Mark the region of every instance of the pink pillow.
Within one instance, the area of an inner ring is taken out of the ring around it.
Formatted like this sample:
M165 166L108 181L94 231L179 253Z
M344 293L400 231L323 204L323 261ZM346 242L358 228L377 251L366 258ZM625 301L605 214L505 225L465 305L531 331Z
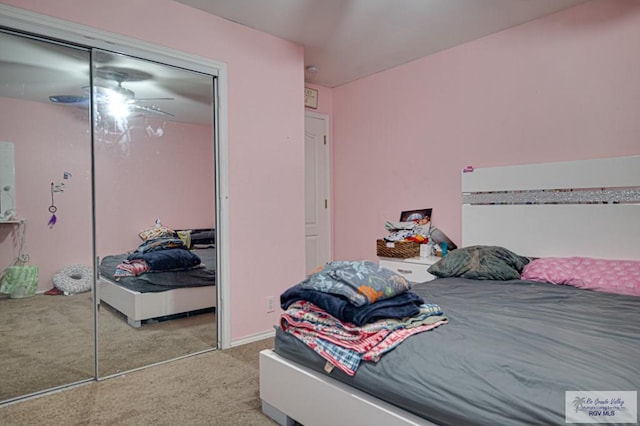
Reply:
M597 259L582 257L556 258L550 257L533 260L524 267L520 279L567 285L592 290L627 295L640 296L640 261L613 260Z

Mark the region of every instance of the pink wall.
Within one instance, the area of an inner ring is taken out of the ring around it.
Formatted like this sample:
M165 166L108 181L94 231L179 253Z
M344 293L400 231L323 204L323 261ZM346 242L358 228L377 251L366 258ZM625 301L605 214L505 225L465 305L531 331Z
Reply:
M558 13L333 89L334 161L334 225L335 259L376 259L374 239L385 236L384 220L397 220L400 210L433 207L433 224L459 243L461 234L460 170L466 165L491 166L597 158L640 154L640 58L636 46L640 36L640 1L597 0Z
M278 317L278 311L266 314L266 296L277 296L288 287L304 277L304 111L301 107L304 75L302 47L168 0L139 0L135 1L65 0L46 2L35 0L2 0L7 4L139 39L226 63L228 75L228 115L230 239L230 289L231 335L234 340L271 330Z
M89 123L77 109L14 99L0 98L1 140L14 143L15 156L17 217L26 219L27 229L24 250L30 257L30 264L37 265L40 271L39 290L48 290L53 287L52 276L65 265L75 264L92 265L91 158L91 145ZM120 144L109 144L101 138L96 141L96 208L98 256L134 250L141 241L136 235L139 231L153 224L158 216L165 225L178 229L214 227L212 147L211 129L203 126L165 122L163 138L150 138L131 122L133 140L127 153ZM15 225L1 225L0 230L0 264L3 268L12 263L19 254ZM48 210L51 203L50 183L65 183L64 193L54 193L57 222L51 229L47 225L51 215ZM157 127L162 121L149 119L145 123ZM64 172L71 173L70 179L64 179Z

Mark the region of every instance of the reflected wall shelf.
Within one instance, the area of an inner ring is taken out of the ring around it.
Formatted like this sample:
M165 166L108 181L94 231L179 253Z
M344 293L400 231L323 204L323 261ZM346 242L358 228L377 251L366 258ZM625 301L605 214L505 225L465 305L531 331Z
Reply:
M0 220L0 225L5 224L19 224L25 222L25 219L16 219L14 220Z

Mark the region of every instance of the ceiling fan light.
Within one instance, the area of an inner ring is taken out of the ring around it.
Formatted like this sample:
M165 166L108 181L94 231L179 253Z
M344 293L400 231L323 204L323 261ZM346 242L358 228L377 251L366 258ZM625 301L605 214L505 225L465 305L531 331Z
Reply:
M95 84L92 86L81 86L84 96L70 95L53 95L48 98L52 103L67 104L78 106L89 106L92 102L95 109L105 115L117 119L125 119L129 117L134 113L144 113L146 112L159 115L174 117L175 115L164 110L154 105L141 105L137 102L175 100L171 97L143 98L136 98L135 93L131 90L121 85L128 75L127 73L113 74L106 71L101 78L113 79L117 81L117 86L109 87L99 84Z
M108 102L108 114L117 119L126 118L130 113L130 109L129 105L126 101L115 99L110 99Z

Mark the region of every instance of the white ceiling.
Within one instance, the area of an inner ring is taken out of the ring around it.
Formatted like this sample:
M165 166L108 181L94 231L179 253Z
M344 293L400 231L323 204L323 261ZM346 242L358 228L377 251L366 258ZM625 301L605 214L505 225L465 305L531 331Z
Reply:
M318 66L319 72L305 72L306 81L329 87L334 87L417 59L428 55L582 3L590 0L174 0L180 3L205 11L241 24L303 45L305 50L304 59L305 67Z

